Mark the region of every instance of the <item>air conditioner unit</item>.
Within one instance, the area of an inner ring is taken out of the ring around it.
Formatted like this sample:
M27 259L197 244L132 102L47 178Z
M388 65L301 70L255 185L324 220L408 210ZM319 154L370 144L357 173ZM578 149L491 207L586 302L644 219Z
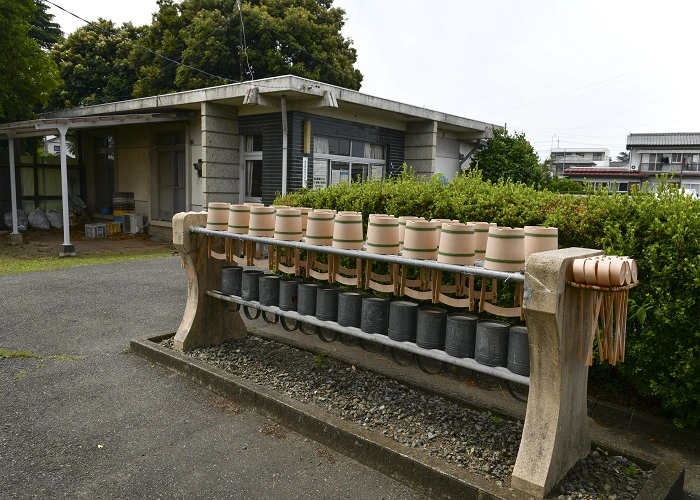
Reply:
M143 230L144 226L143 216L139 214L123 214L123 232L130 234L137 234Z
M635 171L639 168L635 165L631 165L630 168L631 171Z

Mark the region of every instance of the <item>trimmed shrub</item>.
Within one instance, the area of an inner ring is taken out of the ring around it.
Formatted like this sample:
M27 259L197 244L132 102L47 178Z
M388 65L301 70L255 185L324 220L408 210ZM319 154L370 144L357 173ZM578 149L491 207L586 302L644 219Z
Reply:
M440 178L424 179L405 172L395 179L350 184L344 183L321 190L295 192L275 201L286 205L361 211L366 219L370 213L387 213L395 215L420 215L426 218L449 218L464 221L487 221L513 227L542 224L559 227L559 247L580 247L601 249L610 255L629 255L637 260L641 284L630 293L632 304L628 326L626 361L614 367L594 365L590 372L624 378L642 395L657 399L680 426L697 427L700 422L700 322L695 308L700 306L700 203L669 187L658 196L642 191L629 194L590 192L584 196L563 195L548 191L539 191L520 184L502 181L496 184L483 181L478 174L461 175L445 186ZM637 314L640 308L648 312L643 322Z

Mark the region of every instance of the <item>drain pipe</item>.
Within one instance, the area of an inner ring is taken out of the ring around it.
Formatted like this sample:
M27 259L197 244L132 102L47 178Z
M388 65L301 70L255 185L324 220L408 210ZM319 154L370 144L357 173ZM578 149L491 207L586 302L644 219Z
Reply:
M281 193L284 197L287 193L287 154L288 132L287 122L286 103L286 97L281 95L282 128L282 186Z

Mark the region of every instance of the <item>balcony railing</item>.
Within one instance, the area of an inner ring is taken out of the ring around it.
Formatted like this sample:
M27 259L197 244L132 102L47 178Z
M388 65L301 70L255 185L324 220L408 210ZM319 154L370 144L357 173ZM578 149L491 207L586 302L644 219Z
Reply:
M641 163L640 166L641 171L646 171L656 173L675 173L700 172L700 163L690 163L683 165L679 163L674 163L670 164L657 162L651 163Z

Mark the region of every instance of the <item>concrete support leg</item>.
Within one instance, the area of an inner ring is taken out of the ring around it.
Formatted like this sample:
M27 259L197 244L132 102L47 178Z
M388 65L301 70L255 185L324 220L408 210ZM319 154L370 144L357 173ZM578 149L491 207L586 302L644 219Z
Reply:
M590 305L585 291L565 286L573 277L573 259L599 255L601 251L579 248L570 248L534 254L527 260L523 309L528 328L530 347L530 384L527 409L522 438L510 486L540 499L547 495L578 460L589 454L591 445L588 429L587 402L587 368L584 336L591 332Z
M220 289L222 268L226 262L222 260L208 258L207 236L189 233L189 228L193 226L206 226L206 211L197 213L179 213L173 217L173 243L183 259L188 279L188 297L182 320L174 339L174 349L182 351L190 350L198 347L216 344L228 339L244 337L248 332L238 312L234 312L227 302L215 299L206 295L208 289Z

